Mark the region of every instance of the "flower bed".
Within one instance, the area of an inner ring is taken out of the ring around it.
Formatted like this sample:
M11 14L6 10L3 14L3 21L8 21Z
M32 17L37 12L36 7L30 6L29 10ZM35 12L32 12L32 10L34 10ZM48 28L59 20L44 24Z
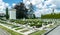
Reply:
M17 28L14 30L19 30L24 28Z
M10 33L12 35L23 35L20 33L14 32L14 31L7 28L0 25L0 29L1 28L6 31Z
M24 30L19 32L23 32L23 33L28 31L30 30Z

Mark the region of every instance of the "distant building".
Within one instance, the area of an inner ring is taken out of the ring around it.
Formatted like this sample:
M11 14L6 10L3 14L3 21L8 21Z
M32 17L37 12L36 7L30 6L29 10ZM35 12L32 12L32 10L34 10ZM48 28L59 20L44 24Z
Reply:
M10 9L9 12L9 19L16 19L16 9Z

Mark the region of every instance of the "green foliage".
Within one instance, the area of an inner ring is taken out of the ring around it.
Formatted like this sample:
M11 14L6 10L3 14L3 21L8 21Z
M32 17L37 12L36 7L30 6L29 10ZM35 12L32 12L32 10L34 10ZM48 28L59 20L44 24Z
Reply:
M20 3L14 6L16 7L14 7L16 10L16 18L18 19L27 18L27 14L28 10L23 2Z
M14 22L16 20L11 19L10 22Z
M60 19L60 13L58 14L50 14L42 15L41 18L44 19Z

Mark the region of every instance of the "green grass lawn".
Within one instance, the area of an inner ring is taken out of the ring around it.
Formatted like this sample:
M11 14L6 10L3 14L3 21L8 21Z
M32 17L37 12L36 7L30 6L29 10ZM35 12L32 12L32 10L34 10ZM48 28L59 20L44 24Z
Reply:
M7 28L0 25L0 28L4 30L5 30L12 35L22 35L22 34L12 31L14 30L7 29Z
M22 30L24 31L20 31L24 33L25 32L30 31L28 30Z
M46 31L47 30L43 30L41 31L37 31L33 33L29 34L30 35L41 35L45 33Z
M14 30L19 30L24 28L17 28Z

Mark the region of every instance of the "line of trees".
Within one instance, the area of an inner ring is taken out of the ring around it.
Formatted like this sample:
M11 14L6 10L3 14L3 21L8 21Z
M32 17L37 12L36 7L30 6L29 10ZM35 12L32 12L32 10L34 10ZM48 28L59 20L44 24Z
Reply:
M33 11L33 6L32 3L29 5L29 9L26 8L25 4L22 1L21 3L15 5L14 9L16 9L16 17L17 19L21 19L21 18L35 18L35 14L33 14L35 12ZM29 13L28 13L29 12ZM30 13L31 13L31 14ZM29 16L30 15L30 16Z

